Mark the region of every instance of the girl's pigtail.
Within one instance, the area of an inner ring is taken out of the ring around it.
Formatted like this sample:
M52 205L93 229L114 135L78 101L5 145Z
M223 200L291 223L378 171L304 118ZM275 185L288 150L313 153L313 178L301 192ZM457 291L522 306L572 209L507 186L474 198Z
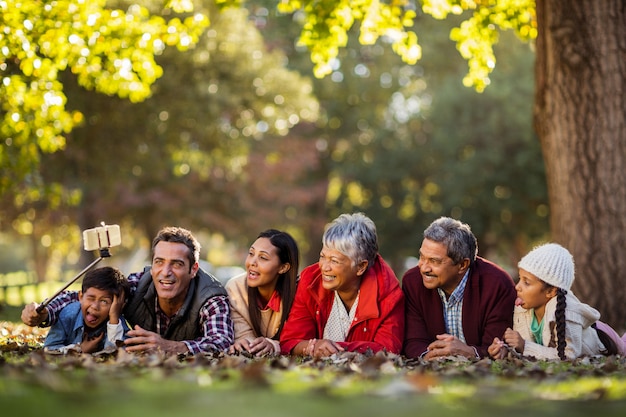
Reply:
M566 342L565 334L566 322L565 317L566 301L566 297L567 291L558 287L557 294L557 304L555 314L556 322L557 344L557 350L560 360L566 360L565 352Z

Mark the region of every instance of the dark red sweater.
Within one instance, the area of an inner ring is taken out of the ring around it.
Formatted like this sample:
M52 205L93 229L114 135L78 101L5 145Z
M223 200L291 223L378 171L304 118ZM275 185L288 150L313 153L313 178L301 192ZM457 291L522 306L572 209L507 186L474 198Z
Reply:
M512 327L513 312L516 295L515 284L506 271L488 260L478 257L470 271L463 298L462 317L463 333L467 344L476 348L481 357L487 356L487 349L495 337L501 338L507 327ZM429 344L436 340L436 335L446 333L442 302L437 290L430 290L425 287L418 267L416 266L405 273L402 280L402 286L405 297L406 328L403 352L407 357L416 358L426 351Z

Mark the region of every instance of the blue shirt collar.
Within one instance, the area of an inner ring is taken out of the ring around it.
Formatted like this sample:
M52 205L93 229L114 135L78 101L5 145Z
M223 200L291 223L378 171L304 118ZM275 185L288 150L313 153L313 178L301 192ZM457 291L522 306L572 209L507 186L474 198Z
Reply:
M455 289L447 300L447 303L450 305L460 302L463 298L463 294L468 280L470 270L468 269L459 283ZM437 288L438 292L440 296L445 303L446 300L446 294L441 288Z

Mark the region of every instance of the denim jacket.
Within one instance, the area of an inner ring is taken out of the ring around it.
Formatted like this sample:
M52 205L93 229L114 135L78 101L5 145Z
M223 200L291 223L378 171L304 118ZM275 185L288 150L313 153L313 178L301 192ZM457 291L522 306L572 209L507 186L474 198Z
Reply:
M49 351L61 351L65 353L72 348L76 348L83 340L85 328L81 308L80 302L73 302L62 309L59 315L59 319L51 328L44 342L44 348ZM107 348L116 348L116 340L122 340L126 338L126 333L130 330L124 318L120 317L119 323L115 325L107 323L94 333L96 334L106 329L107 334L100 343L98 351Z

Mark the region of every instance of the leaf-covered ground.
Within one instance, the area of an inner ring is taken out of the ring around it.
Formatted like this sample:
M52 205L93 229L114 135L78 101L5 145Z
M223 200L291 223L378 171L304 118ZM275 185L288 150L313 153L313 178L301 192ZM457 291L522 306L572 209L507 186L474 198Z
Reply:
M322 360L286 357L256 359L241 355L235 356L219 354L184 357L166 356L157 353L140 355L127 353L123 349L100 355L79 354L63 356L44 354L41 348L47 330L0 321L0 409L18 413L12 415L27 416L62 410L64 416L82 415L88 406L91 416L110 415L114 406L116 415L193 415L223 413L229 416L249 415L260 416L356 415L360 417L396 415L457 415L461 411L465 416L505 413L512 416L533 414L550 415L624 415L626 411L626 359L619 357L586 358L570 362L542 361L514 358L498 361L486 359L475 361L456 358L430 362L411 360L395 355L364 355L348 353Z

